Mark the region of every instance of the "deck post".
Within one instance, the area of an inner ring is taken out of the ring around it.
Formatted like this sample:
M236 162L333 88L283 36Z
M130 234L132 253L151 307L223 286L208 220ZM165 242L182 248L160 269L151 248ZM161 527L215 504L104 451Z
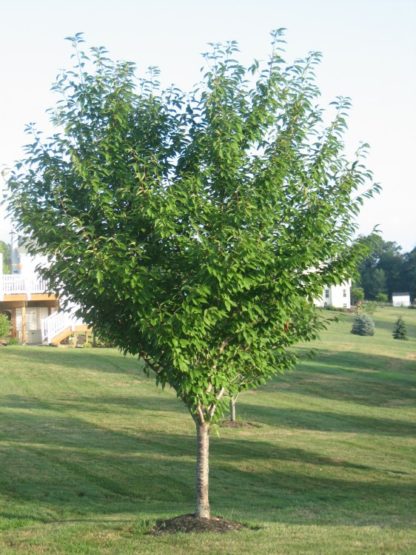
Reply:
M26 306L26 302L23 302L22 307L22 342L24 345L27 341L27 323Z

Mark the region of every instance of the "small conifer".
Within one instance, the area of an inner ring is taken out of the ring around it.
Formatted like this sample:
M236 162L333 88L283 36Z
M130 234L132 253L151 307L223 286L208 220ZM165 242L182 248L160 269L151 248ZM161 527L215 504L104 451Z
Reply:
M407 340L407 332L406 325L402 317L399 317L397 321L395 323L392 334L394 339Z

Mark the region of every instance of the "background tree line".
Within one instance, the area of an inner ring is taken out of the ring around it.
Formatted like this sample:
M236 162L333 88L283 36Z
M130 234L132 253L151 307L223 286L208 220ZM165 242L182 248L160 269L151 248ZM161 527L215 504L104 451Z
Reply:
M409 292L412 300L416 298L416 246L410 252L404 253L400 245L391 241L384 241L380 235L372 234L359 239L368 247L368 254L359 266L352 293L355 301L359 300L362 295L366 300L390 301L393 292Z

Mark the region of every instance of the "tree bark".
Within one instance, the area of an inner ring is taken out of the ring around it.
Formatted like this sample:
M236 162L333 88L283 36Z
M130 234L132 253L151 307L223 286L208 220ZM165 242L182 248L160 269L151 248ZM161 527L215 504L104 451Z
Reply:
M236 420L236 398L231 397L230 399L229 406L230 416L230 420L231 422L235 422Z
M209 424L205 423L201 423L197 421L196 423L197 439L197 459L196 482L196 491L197 495L196 510L195 516L198 518L210 518L209 491Z

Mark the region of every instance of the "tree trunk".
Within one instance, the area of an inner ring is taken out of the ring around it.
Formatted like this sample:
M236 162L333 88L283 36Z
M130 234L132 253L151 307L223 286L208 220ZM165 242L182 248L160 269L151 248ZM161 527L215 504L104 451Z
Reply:
M209 491L209 424L196 422L197 440L197 458L196 481L196 491L197 495L196 510L195 516L199 518L210 518Z
M236 398L232 397L230 399L229 406L230 416L230 420L231 422L235 422L236 420Z

